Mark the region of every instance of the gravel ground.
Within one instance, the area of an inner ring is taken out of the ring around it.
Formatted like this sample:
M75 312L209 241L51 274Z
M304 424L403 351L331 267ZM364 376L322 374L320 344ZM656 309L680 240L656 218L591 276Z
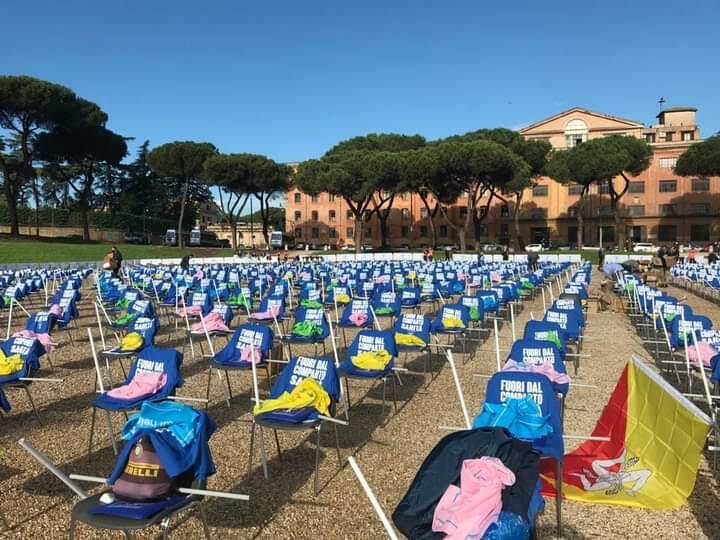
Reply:
M266 433L270 481L264 481L257 456L248 473L250 390L250 373L231 374L234 398L229 409L224 402L217 376L213 375L210 414L220 426L210 442L219 473L210 481L210 488L250 494L250 503L213 499L205 503L213 538L383 538L383 531L351 469L338 463L331 428L323 435L320 473L321 493L316 497L313 491L314 443L300 433L279 433L284 457L278 460L271 437ZM57 338L63 343L52 357L53 369L45 361L42 376L64 378L64 384L37 384L31 389L42 420L35 419L26 397L14 390L10 395L15 410L0 425L0 509L10 526L0 536L11 538L65 538L69 512L74 501L70 491L32 459L15 442L24 436L67 472L107 476L114 463L103 418L99 417L94 449L88 456L88 440L94 383L91 356L85 328L94 324L89 291L80 306L81 317L73 346L63 332ZM386 407L386 424L382 424L381 387L359 382L351 383L353 402L350 427L338 426L342 460L353 453L388 515L400 500L425 456L445 433L440 426L462 426L463 420L449 367L437 356L433 359L433 378L426 387L422 374L403 374L403 386L397 388L399 411L393 415L391 400ZM563 504L565 538L720 538L720 492L717 478L703 459L695 490L687 503L674 512L654 512L567 502ZM590 434L631 352L649 357L623 314L595 313L591 306L585 351L592 356L584 359L575 381L595 388L573 388L568 396L565 429L568 434ZM475 374L492 374L496 362L491 339L469 354L454 354L470 414L474 416L481 405L487 380ZM206 361L191 358L188 349L183 367L186 382L179 395L204 398L207 376ZM552 538L555 534L554 501L549 501L540 521L539 538ZM196 538L203 534L198 520L191 516L178 524L172 534ZM182 347L180 335L164 320L157 344ZM687 301L698 311L720 321L720 308L691 295ZM543 304L539 298L527 303L517 318L518 333L532 312L539 316ZM78 538L104 538L101 533L79 525ZM509 323L500 332L501 346L507 348L513 339ZM421 372L422 362L409 360L407 368ZM118 414L113 417L116 432L125 418ZM156 529L138 537L154 537L160 532ZM670 290L681 297L687 293ZM116 381L122 376L116 367Z

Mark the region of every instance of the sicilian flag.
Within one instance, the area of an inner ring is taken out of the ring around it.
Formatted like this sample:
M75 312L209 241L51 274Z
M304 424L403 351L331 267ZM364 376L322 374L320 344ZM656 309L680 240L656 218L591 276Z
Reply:
M564 456L562 493L567 499L600 504L611 504L659 510L675 509L683 504L694 488L698 466L712 420L634 355L626 366L592 434L595 437L609 438L609 441L586 441L570 453ZM554 460L548 460L541 471L545 484L542 494L555 497L556 467Z

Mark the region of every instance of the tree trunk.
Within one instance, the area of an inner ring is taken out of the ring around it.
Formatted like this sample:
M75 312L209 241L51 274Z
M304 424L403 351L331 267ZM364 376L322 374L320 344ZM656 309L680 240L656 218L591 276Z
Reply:
M37 183L37 178L38 177L34 176L32 182L32 189L35 202L35 209L34 213L35 221L36 237L40 238L39 222L40 196Z
M523 252L525 247L523 238L521 233L520 220L520 209L522 198L522 192L516 194L516 198L514 211L513 215L514 233L514 245L517 253Z
M232 239L231 238L231 243L233 250L237 251L237 222L233 219L230 224Z
M354 241L355 243L355 253L358 254L361 252L362 232L363 223L362 218L360 213L354 213L355 217Z
M582 250L584 246L584 221L583 217L584 201L584 195L581 196L578 202L576 218L577 222L577 241L578 249Z
M625 225L621 215L620 216L619 203L618 205L619 200L611 195L611 207L613 212L616 231L616 241L618 248L618 250L622 250L625 242Z
M461 227L457 230L460 247L460 251L466 251L466 229L463 227Z
M5 169L4 174L5 179L4 188L8 211L8 215L10 227L10 237L19 237L19 222L17 208L17 201L16 190L14 189L14 185L18 178L11 180L11 176L7 169Z
M186 178L184 183L181 201L180 209L180 213L178 222L177 239L177 244L179 248L183 248L183 239L182 232L184 215L188 192L190 179Z

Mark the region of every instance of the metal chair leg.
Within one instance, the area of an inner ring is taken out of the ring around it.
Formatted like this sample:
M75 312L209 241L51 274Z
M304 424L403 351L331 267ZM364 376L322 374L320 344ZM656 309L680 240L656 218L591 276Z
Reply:
M316 444L315 465L314 488L315 495L318 495L319 491L319 466L320 448L320 444L321 428L322 424L318 424L316 428L317 435Z
M88 447L88 455L91 454L94 435L94 431L96 418L97 409L96 407L92 407L91 423Z
M276 429L273 429L273 432L279 459L282 460L282 453L279 441L278 433Z
M27 385L22 386L25 391L37 420L40 422L41 420L40 416L37 410L34 402L32 398L31 394Z
M211 537L209 527L207 523L207 518L205 509L202 501L198 506L198 512L200 516L200 520L202 524L203 530L204 535L206 540L210 540Z

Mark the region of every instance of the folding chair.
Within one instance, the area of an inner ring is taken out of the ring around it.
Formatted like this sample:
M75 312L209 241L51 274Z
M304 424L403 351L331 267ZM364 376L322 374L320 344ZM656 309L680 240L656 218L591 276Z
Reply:
M229 371L246 371L252 369L253 360L257 368L264 368L269 386L271 381L271 374L268 361L272 349L274 336L272 330L266 326L250 323L244 323L237 328L226 346L221 350L211 357L208 368L208 377L206 393L206 400L209 405L210 397L211 376L213 368L219 372L224 372L227 389L226 401L229 407L232 396L232 390L229 375ZM257 356L253 358L256 352Z
M393 372L394 366L398 353L393 333L389 331L361 330L356 336L348 349L345 359L339 367L339 375L345 379L345 398L348 411L351 407L349 387L349 379L372 380L382 380L383 385L382 396L382 420L384 424L387 378L391 378L393 383L392 396L395 412L397 412L396 383L395 376ZM352 360L364 353L374 353L384 351L389 355L388 363L382 368L368 368L360 367Z
M463 342L463 352L466 352L466 343L467 331L469 324L469 309L465 306L461 304L446 304L441 307L431 324L430 333L436 336L441 335L447 335L447 344L454 346L454 340L451 344L451 338L461 337Z
M126 379L120 387L106 391L99 368L96 362L96 388L100 388L100 395L93 401L88 454L92 449L97 409L103 410L106 414L109 432L108 434L115 453L117 452L110 411L126 412L137 408L145 401L161 401L175 395L177 388L183 385L183 381L180 370L184 355L174 349L151 346L141 350L132 365ZM156 382L156 386L148 387L147 378L153 378Z
M15 337L11 337L0 345L0 349L7 358L14 355L19 355L22 361L22 367L17 371L0 377L0 392L10 389L21 389L25 391L34 413L37 419L41 420L30 391L30 387L33 381L33 376L36 371L40 369L40 357L45 353L45 349L41 343L37 338ZM9 412L9 403L5 400L6 408L5 412Z
M396 317L401 313L401 303L399 294L392 290L389 290L385 288L379 288L375 293L371 302L374 317L379 323L380 319L388 317L390 318L390 322L389 326L392 326Z
M138 429L139 421L133 424L134 418L130 420L123 431L128 434L125 445L119 455L115 467L108 479L71 475L73 479L116 484L132 457L142 450L142 441L148 440L155 449L161 465L169 478L175 481L172 493L161 500L143 502L125 501L116 496L111 504L103 501L110 489L84 498L73 506L69 527L69 538L74 538L75 529L78 522L97 529L123 531L127 538L132 539L135 532L157 525L161 526L163 539L168 537L171 519L191 509L197 509L205 538L209 540L210 534L203 505L203 495L212 493L206 492L207 478L216 472L209 446L209 440L216 428L215 424L205 413L180 404L170 403L170 412L161 407L169 402L151 405L148 410L161 409L166 418L173 413L178 419L189 414L186 410L190 410L198 427L194 440L181 444L164 427L150 427L153 421L146 421ZM133 464L136 476L142 475L144 464ZM151 475L155 469L150 465L146 474ZM152 513L148 516L141 515L142 509ZM143 416L145 407L138 416Z
M274 435L278 454L281 458L280 444L277 434L277 430L301 431L314 430L316 434L316 442L314 488L315 494L319 493L320 438L323 422L331 422L335 431L335 439L338 459L340 463L340 454L337 424L333 417L335 408L340 395L340 384L335 363L328 358L299 356L290 359L278 378L271 392L269 399L277 399L285 392L289 393L306 378L311 378L321 385L330 398L329 416L322 414L313 407L304 407L297 409L280 409L254 415L252 422L248 472L252 466L254 444L256 427L259 427L260 433L261 458L264 476L268 479L267 460L265 452L263 428L271 429Z
M551 429L549 433L538 438L525 440L541 453L543 457L556 460L557 468L557 479L556 514L558 533L561 537L562 523L562 465L564 457L564 447L562 417L560 403L550 380L544 374L502 371L494 374L488 383L485 402L490 404L501 405L512 399L531 397L539 407L542 415ZM476 418L476 427L483 427Z
M340 318L337 322L336 327L340 328L342 332L344 348L347 348L347 344L346 329L351 328L372 328L376 322L373 311L370 305L370 301L366 299L360 299L354 298L344 308Z

